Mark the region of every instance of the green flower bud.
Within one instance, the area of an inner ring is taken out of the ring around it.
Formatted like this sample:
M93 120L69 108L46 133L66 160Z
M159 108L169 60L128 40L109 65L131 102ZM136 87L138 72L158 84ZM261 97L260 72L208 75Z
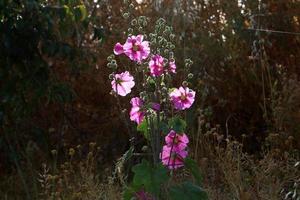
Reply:
M183 81L182 84L185 88L186 87L188 86L188 82L187 81Z
M163 61L165 65L168 63L168 59L164 58Z
M147 21L146 20L141 24L145 27L147 26Z
M169 59L171 63L172 62L176 62L175 61L174 57L173 57Z
M189 73L188 76L189 79L192 79L194 75L191 73Z
M133 33L133 29L132 28L128 28L128 33L132 34Z
M134 18L131 22L132 27L133 26L136 26L137 24L137 20L135 19Z
M170 34L170 36L169 36L171 40L174 40L175 38L175 34Z
M134 9L134 4L131 3L129 6L129 9L132 9L130 10Z
M128 19L129 17L129 13L124 13L123 16L124 19Z
M113 75L115 74L109 74L109 79L112 80L113 80L115 76Z

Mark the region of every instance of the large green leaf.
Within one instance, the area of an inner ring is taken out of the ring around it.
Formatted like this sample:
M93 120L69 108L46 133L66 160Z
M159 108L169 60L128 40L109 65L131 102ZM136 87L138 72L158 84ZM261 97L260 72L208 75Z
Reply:
M133 180L133 184L135 187L139 186L143 186L145 189L145 191L155 195L158 195L160 191L161 185L167 181L168 181L168 171L163 165L159 164L152 166L148 161L144 160L141 163L133 167L134 176Z
M142 132L146 139L149 139L149 135L148 124L146 120L143 120L142 123L140 123L137 127L137 131Z
M169 192L170 198L172 200L207 200L208 198L207 193L200 187L188 181L180 185L175 186L171 187Z
M195 179L197 184L200 186L201 186L202 182L202 174L201 176L200 170L197 164L194 160L190 158L186 158L184 164L186 168L187 169L188 169Z
M184 133L185 130L187 125L185 121L182 119L178 117L174 117L170 119L168 123L170 128L171 129L175 131L175 132L181 134L179 133Z
M78 5L80 6L76 6L74 9L75 20L78 21L84 21L86 19L87 15L87 11L85 5Z

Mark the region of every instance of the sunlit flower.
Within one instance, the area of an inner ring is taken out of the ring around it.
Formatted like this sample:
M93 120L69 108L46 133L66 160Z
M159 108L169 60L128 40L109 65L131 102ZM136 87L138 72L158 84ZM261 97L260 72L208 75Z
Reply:
M143 41L143 35L141 35L133 36L135 35L128 37L124 45L117 43L114 48L114 53L117 55L123 54L123 53L127 56L132 60L138 62L139 62L145 59L149 56L150 52L149 42L147 41Z
M176 169L184 166L184 159L187 157L188 153L185 149L181 150L173 147L171 146L164 145L163 148L162 152L160 156L162 161L162 164L166 166L170 169Z
M173 130L171 130L165 138L166 145L170 147L172 146L177 149L182 150L186 148L188 143L189 143L189 140L186 134L185 133L179 134L177 133Z
M111 83L113 91L115 91L118 95L123 96L125 96L130 93L132 88L133 88L135 84L133 76L132 77L128 71L126 71L124 72L119 74L115 74L114 76L114 80Z
M133 98L132 98L130 102L132 106L130 113L130 119L131 121L135 121L138 125L139 124L143 121L145 114L142 110L142 108L144 104L144 102L139 97L135 97Z
M195 91L192 90L187 87L183 88L183 87L178 88L180 89L174 89L169 95L172 102L175 108L175 109L180 110L184 110L191 107L195 99Z
M154 55L151 59L149 63L150 73L152 76L156 77L162 75L164 71L164 58L162 56L158 55Z

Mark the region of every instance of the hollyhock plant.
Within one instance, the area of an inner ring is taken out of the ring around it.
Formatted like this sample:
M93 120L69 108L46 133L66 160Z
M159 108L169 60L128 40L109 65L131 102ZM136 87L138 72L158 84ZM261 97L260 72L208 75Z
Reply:
M173 146L173 148L178 148L176 149L182 150L186 148L189 142L189 140L186 134L185 133L179 134L178 134L173 130L171 130L167 136L165 138L166 145L170 147L171 146Z
M175 108L175 109L179 110L183 110L187 109L191 107L195 99L195 91L192 90L187 87L183 88L183 87L178 88L180 89L174 89L169 95L172 102Z
M126 71L119 74L115 74L114 76L114 80L111 81L112 88L117 94L121 96L125 96L130 93L132 88L133 88L135 84L133 76L132 77L128 71Z
M114 48L114 53L117 55L123 54L123 53L127 56L132 60L138 62L139 62L145 59L149 56L150 52L149 42L147 41L143 41L143 35L141 35L133 36L135 35L128 37L124 45L117 43Z
M130 102L132 106L130 113L130 119L131 121L135 121L138 124L140 124L143 120L145 116L145 114L142 110L142 108L144 104L144 103L141 98L137 97L133 97L135 98L132 98Z
M186 150L184 149L181 150L177 148L171 147L173 146L164 145L160 156L162 161L162 164L166 166L170 169L176 169L184 166L184 158L186 158L188 154Z
M154 55L151 59L149 63L150 73L151 75L155 77L160 76L163 74L164 70L164 58L162 56L158 55Z

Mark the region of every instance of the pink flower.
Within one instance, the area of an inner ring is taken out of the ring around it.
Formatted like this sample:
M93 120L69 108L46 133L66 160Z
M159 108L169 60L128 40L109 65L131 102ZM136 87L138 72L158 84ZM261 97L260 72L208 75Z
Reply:
M166 166L170 169L176 169L184 166L184 158L186 158L188 154L188 152L187 151L183 149L183 150L178 149L170 146L164 145L163 148L162 152L160 155L162 162L162 164Z
M169 62L169 67L168 71L171 73L174 73L175 75L176 71L176 65L174 60L173 62Z
M116 44L114 48L114 53L117 55L123 54L123 53L127 56L132 60L138 62L139 62L145 59L149 56L150 52L149 42L147 41L143 41L143 35L141 35L133 36L135 35L128 37L124 45L122 45L119 43Z
M167 145L167 146L171 147L172 145L174 149L175 148L179 150L182 150L186 148L188 143L189 143L189 140L186 134L185 133L181 134L177 134L174 130L171 130L167 136L165 137L165 141Z
M175 109L180 110L184 110L191 107L195 99L195 91L192 90L187 87L186 88L180 87L178 90L176 87L176 89L172 91L169 95L172 102L175 108Z
M164 71L164 58L162 56L158 55L154 55L151 59L149 63L150 73L151 75L155 77L158 76L162 75Z
M111 82L112 88L117 94L121 96L125 96L130 93L132 88L133 88L135 84L133 76L132 77L128 71L126 71L124 72L119 74L115 74L114 80Z
M132 105L132 107L130 113L130 119L131 121L135 121L138 125L139 124L143 121L145 114L142 110L142 108L144 104L144 102L139 97L136 97L132 98L130 102Z

